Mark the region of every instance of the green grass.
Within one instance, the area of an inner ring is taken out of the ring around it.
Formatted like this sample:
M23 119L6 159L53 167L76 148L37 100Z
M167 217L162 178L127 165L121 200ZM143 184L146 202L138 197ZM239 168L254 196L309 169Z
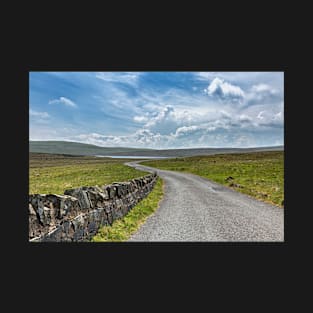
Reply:
M29 194L38 193L50 193L63 194L65 189L75 188L83 186L88 186L103 185L121 181L125 181L148 174L142 171L139 171L127 166L123 165L126 159L117 159L90 157L61 155L34 153L30 153L29 158ZM123 218L114 222L112 226L103 227L93 239L92 241L120 241L127 240L132 233L136 231L149 215L155 211L163 195L163 182L159 177L154 188L148 196L140 202Z
M103 185L121 181L126 181L133 178L140 177L147 173L139 171L124 165L125 160L121 159L100 158L92 157L86 157L46 154L30 153L29 164L29 194L39 193L48 194L50 193L63 194L64 190L84 186L88 186Z
M206 156L190 157L161 160L145 161L142 164L162 169L186 172L192 173L212 180L223 185L254 197L258 199L275 205L282 206L282 202L284 198L284 151L229 154L224 154L212 156ZM225 181L230 176L234 178L232 181ZM239 187L231 187L231 183L241 186Z
M139 226L144 223L148 216L150 215L157 209L159 201L163 198L163 181L158 177L156 184L150 194L140 202L122 218L113 222L112 226L105 226L100 229L97 234L93 237L92 242L117 242L126 241L134 232L138 230Z

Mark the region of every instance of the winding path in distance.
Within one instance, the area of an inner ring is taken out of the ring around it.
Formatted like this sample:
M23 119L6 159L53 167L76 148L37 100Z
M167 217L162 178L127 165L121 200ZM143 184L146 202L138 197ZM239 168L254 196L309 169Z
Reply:
M267 204L201 177L192 174L156 169L138 164L139 161L125 163L137 169L151 172L155 171L165 182L164 197L155 213L149 217L136 233L132 235L129 241L211 241L215 242L228 241L280 242L284 240L284 209Z

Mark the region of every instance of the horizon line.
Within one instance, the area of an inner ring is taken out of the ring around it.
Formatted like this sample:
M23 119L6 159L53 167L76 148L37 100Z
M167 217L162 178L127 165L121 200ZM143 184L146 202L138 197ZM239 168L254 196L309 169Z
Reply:
M276 145L253 146L245 147L194 147L189 147L169 148L148 148L140 147L120 146L99 146L94 144L67 140L54 140L56 139L39 140L29 139L29 142L49 142L47 141L54 142L68 142L82 144L89 145L101 148L126 148L135 149L156 150L169 150L190 149L248 149L265 148L284 147L284 144Z

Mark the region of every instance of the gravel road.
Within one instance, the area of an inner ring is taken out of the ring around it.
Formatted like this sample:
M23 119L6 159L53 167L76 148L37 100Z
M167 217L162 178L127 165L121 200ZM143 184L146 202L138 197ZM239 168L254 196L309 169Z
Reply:
M125 163L140 170L150 171L156 171L165 182L164 197L155 213L151 215L136 233L128 241L211 241L218 242L222 241L277 242L284 241L284 209L267 204L198 176L191 174L155 169L144 166L135 162Z

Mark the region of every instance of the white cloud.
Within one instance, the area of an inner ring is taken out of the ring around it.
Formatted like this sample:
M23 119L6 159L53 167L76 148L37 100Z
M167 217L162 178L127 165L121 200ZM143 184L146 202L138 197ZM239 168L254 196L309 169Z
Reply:
M236 100L240 100L244 98L245 94L243 90L238 86L233 85L220 78L216 77L212 81L209 86L205 89L204 88L204 92L210 96L216 96L223 99Z
M134 133L127 136L108 136L95 133L87 134L82 134L77 136L73 136L69 138L75 141L87 143L96 145L100 146L104 146L111 147L109 146L125 147L129 146L136 147L153 147L158 148L166 139L166 135L163 139L160 134L152 132L146 129L139 129Z
M283 129L284 122L283 115L281 111L277 112L269 110L265 111L260 111L259 113L256 117L256 125L259 127L264 127L269 128L273 127L275 128L279 128Z
M167 78L163 83L162 78L143 80L147 74L134 72L106 72L96 73L89 73L94 88L84 97L80 97L79 107L83 110L85 105L89 104L88 95L94 104L93 113L99 111L97 122L88 122L88 115L83 123L78 119L73 120L76 129L72 131L59 131L54 135L56 139L64 134L64 138L104 146L130 146L164 148L173 148L185 146L219 146L228 145L232 140L233 144L253 144L254 136L256 140L261 132L267 132L268 139L264 136L263 141L275 142L280 139L272 137L271 132L281 133L283 129L283 75L275 73L231 72L209 72L191 73L189 82L187 75L175 85L172 80L167 86ZM30 129L37 125L39 118L47 120L46 112L37 112L30 111L31 123ZM73 100L63 97L49 101L50 104L60 104L73 108L77 106ZM51 128L51 132L59 126L54 123L45 127L45 137L50 136L48 126ZM88 87L89 81L75 80L84 87ZM36 137L41 136L37 126ZM72 80L75 76L69 76L67 80ZM73 98L69 93L64 94ZM65 122L61 120L60 125Z
M187 147L196 146L200 147L217 146L253 146L253 137L249 133L261 133L272 127L278 130L282 125L281 113L263 112L264 116L262 120L258 119L257 116L253 116L246 114L230 113L226 111L210 112L213 113L200 118L191 111L178 111L170 106L165 106L158 112L140 129L128 135L118 136L108 136L95 133L79 135L71 139L101 146L130 146L135 147L166 148ZM190 118L187 124L185 117L187 116ZM168 127L167 123L172 125ZM264 141L266 145L266 137ZM137 119L142 120L138 117Z
M244 123L250 123L252 122L252 118L245 114L241 114L240 116L239 114L239 122Z
M268 92L272 94L276 94L277 92L277 90L266 84L262 83L260 84L254 85L251 87L251 91L254 92Z
M46 119L50 117L50 116L47 112L43 112L35 111L31 109L30 109L29 113L31 117L37 117L42 119Z
M265 105L270 104L274 104L281 101L283 98L283 90L280 90L269 85L267 84L261 83L259 84L253 85L248 91L246 94L246 104L248 105L252 105L263 104Z
M103 81L110 82L114 82L128 84L134 86L136 86L138 82L139 76L142 74L139 72L100 72L96 74L96 78L97 78Z
M206 81L210 81L216 77L223 79L233 84L235 83L241 86L250 86L255 84L259 84L261 81L268 82L269 85L278 87L281 86L284 77L282 72L246 72L194 72L194 78L199 81L202 82Z
M262 126L272 123L272 116L277 113L269 112L270 116L265 120L260 121L260 115L257 115L240 112L226 108L222 110L207 108L199 113L197 108L181 109L183 108L177 109L171 106L166 106L159 109L159 112L144 116L137 116L135 120L145 122L143 121L149 120L143 125L143 129L153 134L160 134L162 138L180 138L184 136L190 136L190 134L200 136L201 134L205 134L221 130L252 129L256 130L260 122Z
M194 125L190 126L185 126L177 128L175 133L174 136L177 137L184 136L188 134L194 133L198 131L203 129L203 125L202 127L197 125Z
M263 113L264 115L265 111L260 111L258 115L257 116L258 119L264 119Z
M49 104L62 104L66 106L73 107L77 107L77 104L71 100L65 97L61 97L58 99L54 99L49 101Z
M268 125L265 126L274 127L282 128L283 127L284 119L282 112L279 112L271 116L270 120L268 121Z
M145 116L135 116L133 119L135 122L144 123L148 121L148 118Z
M210 80L214 78L221 73L215 72L195 72L194 75L195 73L195 78L198 80L202 81L206 81Z
M171 115L172 112L174 112L174 110L173 106L168 105L164 108L153 117L151 117L145 126L148 128L150 128L162 122L164 123L167 119L168 120Z
M144 123L143 128L151 131L155 133L159 133L163 135L175 132L178 127L187 126L191 126L191 125L206 121L209 119L214 119L215 116L223 113L216 114L218 113L214 110L208 108L190 107L188 110L184 107L174 107L170 105L166 105L164 106L159 106L153 111L147 112L143 115L135 117L136 121L140 121Z
M254 105L275 105L283 100L283 77L282 73L260 72L201 72L199 73L195 73L195 78L200 81L209 81L211 82L208 87L203 92L213 98L219 99L220 104L225 104L230 100L233 102L238 102L243 105L244 108Z
M124 135L111 135L96 133L82 133L78 135L70 135L65 137L65 140L69 140L104 146L128 147L159 148L196 147L249 146L258 145L254 138L255 134L261 138L260 145L269 145L273 142L282 139L283 124L282 103L280 102L279 107L275 107L265 110L259 109L265 107L257 105L243 110L238 110L238 106L224 106L220 109L220 105L204 107L190 106L187 109L186 106L160 105L153 105L154 110L146 111L141 115L134 115L133 120L142 125L139 129ZM274 136L268 132L273 130Z

